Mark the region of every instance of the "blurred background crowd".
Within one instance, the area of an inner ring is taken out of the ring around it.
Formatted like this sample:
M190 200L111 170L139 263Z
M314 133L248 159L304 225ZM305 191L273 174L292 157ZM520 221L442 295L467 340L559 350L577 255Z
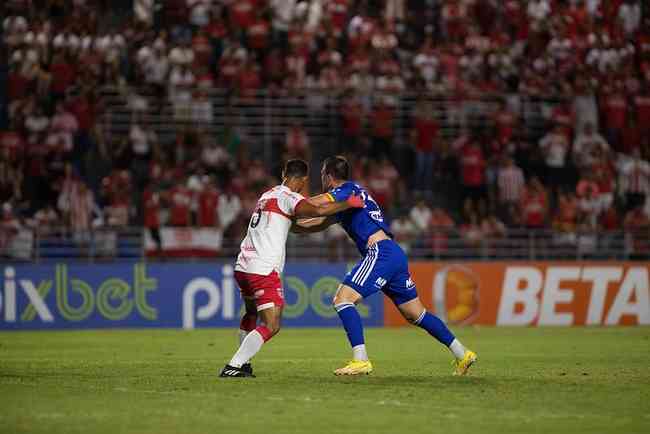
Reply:
M3 229L66 227L79 235L95 227L146 226L155 235L159 227L218 227L229 237L240 238L261 191L278 183L282 161L292 156L312 161L315 193L321 157L334 152L347 155L353 165L353 179L366 186L391 218L393 231L406 248L425 233L428 245L443 249L447 234L456 233L469 245L519 229L553 230L559 243L579 243L579 234L609 230L650 231L650 3L636 0L140 0L3 0L0 69L0 186ZM253 132L273 122L276 106L295 108L286 112L286 127L269 142ZM315 137L316 127L327 132L327 142ZM650 251L647 241L636 246L639 253ZM335 230L328 235L333 239L343 236Z

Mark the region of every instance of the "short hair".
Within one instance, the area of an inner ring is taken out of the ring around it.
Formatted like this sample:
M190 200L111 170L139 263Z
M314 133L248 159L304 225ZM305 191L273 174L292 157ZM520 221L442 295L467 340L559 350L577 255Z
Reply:
M287 178L299 178L308 176L309 170L308 164L304 160L300 159L291 159L286 162L283 171L283 176Z
M338 155L336 156L329 157L323 162L324 172L326 175L330 175L334 178L338 180L349 180L350 168L349 163L345 157Z

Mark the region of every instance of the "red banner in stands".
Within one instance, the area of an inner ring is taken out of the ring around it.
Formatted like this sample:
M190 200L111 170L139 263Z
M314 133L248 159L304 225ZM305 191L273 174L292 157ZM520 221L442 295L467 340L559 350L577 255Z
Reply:
M220 253L222 245L222 231L210 228L162 228L160 231L161 250L159 251L156 243L147 229L145 232L145 248L147 256L186 257L216 257Z

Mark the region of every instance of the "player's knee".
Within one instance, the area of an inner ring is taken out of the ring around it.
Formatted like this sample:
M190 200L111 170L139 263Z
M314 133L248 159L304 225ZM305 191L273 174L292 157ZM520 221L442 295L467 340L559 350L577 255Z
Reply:
M426 313L426 308L419 303L412 302L410 303L406 303L402 305L398 306L398 308L404 319L405 319L412 324L417 325L419 324Z
M356 304L360 298L355 292L354 294L347 290L347 287L341 285L334 296L332 302L334 306L344 303L352 303Z
M421 312L417 313L413 311L403 311L402 314L404 318L412 324L416 326L420 324L427 312L426 310L422 310Z
M256 311L252 313L251 312L247 312L243 315L241 320L240 323L240 329L248 331L252 330L255 328L257 321L257 313Z

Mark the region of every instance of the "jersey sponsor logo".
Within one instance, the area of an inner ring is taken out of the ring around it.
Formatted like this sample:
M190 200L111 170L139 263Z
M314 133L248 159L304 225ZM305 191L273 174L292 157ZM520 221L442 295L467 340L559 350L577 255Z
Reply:
M581 314L586 325L619 325L624 318L635 320L637 324L650 324L650 306L649 271L646 266L623 267L619 266L548 266L545 270L535 266L510 266L505 270L501 298L498 310L497 325L572 325L576 323L575 300L582 291L589 292L586 297L582 297Z
M451 265L440 270L434 275L433 288L433 301L435 308L436 314L444 320L454 324L460 324L469 322L475 317L479 310L479 281L477 277L469 268L459 265Z
M378 211L370 211L369 214L371 218L379 222L383 222L383 217L381 211L377 210Z
M381 288L385 286L387 282L387 280L381 277L378 277L373 285L377 288Z

